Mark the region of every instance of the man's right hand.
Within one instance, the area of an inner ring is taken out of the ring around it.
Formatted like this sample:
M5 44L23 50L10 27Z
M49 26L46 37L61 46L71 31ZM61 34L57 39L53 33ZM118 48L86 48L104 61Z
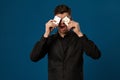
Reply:
M54 23L52 23L56 21L54 20L49 20L45 25L46 29L45 30L44 37L47 38L52 30L55 28L56 28L57 25Z

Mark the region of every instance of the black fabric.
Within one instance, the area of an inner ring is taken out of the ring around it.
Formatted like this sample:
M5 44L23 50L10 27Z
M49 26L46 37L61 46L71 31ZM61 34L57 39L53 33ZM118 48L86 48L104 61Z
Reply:
M64 53L65 53L65 52L67 49L69 45L70 39L70 32L69 32L63 37L61 37L58 33L58 36L62 45Z
M47 38L42 37L40 41L38 41L32 51L31 56L30 54L31 60L35 62L40 60L41 59L48 53L48 79L51 80L83 80L83 54L85 51L87 55L94 59L98 59L101 55L100 51L99 50L95 44L90 40L85 36L87 35L81 36L83 37L79 37L73 32L71 31L67 33L67 35L63 38L62 39L58 33L50 36Z

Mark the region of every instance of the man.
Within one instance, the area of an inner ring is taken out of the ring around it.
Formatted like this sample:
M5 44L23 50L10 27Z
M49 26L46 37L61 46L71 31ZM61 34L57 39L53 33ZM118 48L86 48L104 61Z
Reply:
M98 59L99 58L101 54L99 50L95 44L90 40L88 39L86 35L81 32L80 28L79 23L71 19L71 10L68 6L64 5L59 5L55 8L54 13L54 15L58 17L57 19L59 19L58 24L56 23L57 21L56 19L50 20L46 23L45 28L46 26L45 32L41 38L40 41L38 41L33 49L31 54L30 56L32 61L36 62L37 61L41 59L48 53L48 79L51 80L83 80L83 53L85 52L86 54L94 59ZM50 35L51 31L53 31L55 27L56 29L57 27L58 31L56 34ZM66 19L67 16L68 23L65 21Z

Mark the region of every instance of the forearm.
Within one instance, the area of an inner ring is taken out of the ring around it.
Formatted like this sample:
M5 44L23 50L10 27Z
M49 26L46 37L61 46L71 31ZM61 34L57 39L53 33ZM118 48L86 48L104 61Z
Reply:
M81 37L83 48L87 55L95 59L96 59L100 58L101 54L100 50L98 48L93 41L89 40L86 36L87 35L84 35Z
M39 60L44 57L47 52L47 46L46 41L47 43L47 38L42 37L41 40L36 43L30 55L31 60L35 62Z

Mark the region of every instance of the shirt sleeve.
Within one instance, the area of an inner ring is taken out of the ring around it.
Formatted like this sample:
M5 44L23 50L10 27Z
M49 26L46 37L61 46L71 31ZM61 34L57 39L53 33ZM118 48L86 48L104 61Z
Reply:
M94 42L88 39L86 35L85 34L81 37L80 38L80 39L82 42L83 49L87 55L93 58L93 59L97 59L100 58L101 54L100 50L98 48Z
M39 60L45 56L47 52L47 48L48 50L47 46L47 42L48 38L44 38L43 35L40 40L41 41L36 42L35 46L34 46L32 51L30 55L30 59L35 62Z

